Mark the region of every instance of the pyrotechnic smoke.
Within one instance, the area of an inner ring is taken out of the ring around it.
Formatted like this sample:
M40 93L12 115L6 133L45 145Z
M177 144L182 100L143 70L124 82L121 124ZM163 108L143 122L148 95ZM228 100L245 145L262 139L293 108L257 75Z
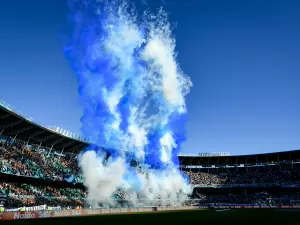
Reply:
M70 16L73 26L72 40L66 49L66 53L78 77L80 98L83 104L84 114L81 120L83 133L94 145L89 147L89 151L84 152L79 158L79 162L83 171L84 181L89 193L89 200L91 204L106 203L113 204L112 195L121 190L134 205L143 198L144 203L155 204L159 198L160 204L173 204L181 202L191 191L190 187L178 169L178 154L180 150L180 145L186 139L184 127L187 113L185 102L185 98L192 84L190 80L181 70L176 60L175 43L166 14L161 8L156 15L146 12L140 15L129 2L113 0L70 0L69 5L71 12ZM93 146L105 146L112 156L107 160L105 154L100 154L98 149ZM142 168L137 169L130 166L132 160L136 161Z

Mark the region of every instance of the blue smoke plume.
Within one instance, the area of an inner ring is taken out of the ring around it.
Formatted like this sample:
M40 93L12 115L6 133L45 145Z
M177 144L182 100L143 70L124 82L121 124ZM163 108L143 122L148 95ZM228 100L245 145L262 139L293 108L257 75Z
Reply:
M124 160L124 164L132 159L140 164L147 165L149 170L154 168L158 171L165 171L155 175L156 179L163 176L167 168L172 168L176 170L181 143L186 140L185 127L187 116L185 98L192 84L189 79L181 70L176 60L175 43L166 14L161 8L156 15L144 12L140 14L134 9L134 5L130 2L113 0L69 0L70 18L73 30L69 45L65 48L65 52L77 76L79 85L79 92L84 111L84 115L81 119L83 135L87 137L93 144L89 149L100 149L95 146L104 146L116 160L120 158ZM127 181L127 185L134 189L140 189L142 185L141 179L138 174L125 165L124 172L120 179Z

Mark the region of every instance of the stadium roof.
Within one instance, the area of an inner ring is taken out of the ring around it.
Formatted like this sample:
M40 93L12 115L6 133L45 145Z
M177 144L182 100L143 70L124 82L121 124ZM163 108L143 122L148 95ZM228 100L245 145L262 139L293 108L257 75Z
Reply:
M26 143L35 144L54 149L57 151L72 152L79 152L89 144L84 141L69 137L50 129L33 122L31 120L27 119L11 110L1 105L0 106L0 135L11 137L15 139L23 141Z
M180 165L189 166L207 166L216 165L220 166L231 165L254 165L266 163L274 163L286 161L287 162L296 161L300 160L300 150L291 150L293 151L279 152L268 153L260 154L247 155L229 156L211 156L207 157L199 156L179 156Z
M33 122L31 120L27 119L10 109L0 104L0 135L9 137L31 144L41 145L43 147L51 148L56 151L72 152L77 153L79 152L89 145L89 143L85 141L76 139L62 134L50 129ZM192 166L231 165L266 163L296 160L300 159L300 150L295 150L293 151L281 152L251 155L231 156L179 156L180 164L186 166Z

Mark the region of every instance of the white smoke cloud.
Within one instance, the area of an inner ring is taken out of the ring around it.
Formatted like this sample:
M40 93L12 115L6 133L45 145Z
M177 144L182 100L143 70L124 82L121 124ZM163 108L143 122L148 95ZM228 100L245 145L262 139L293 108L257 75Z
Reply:
M136 170L136 175L131 177L138 183L139 187L137 191L128 180L123 177L127 173L125 161L121 158L117 158L116 160L109 162L104 161L105 155L97 155L95 151L88 151L79 156L79 162L83 172L84 180L84 184L88 190L88 202L94 207L98 207L99 203L115 206L117 203L112 197L119 189L126 195L125 199L130 203L137 206L139 204L151 206L156 205L172 205L181 204L186 201L187 197L192 191L191 187L186 182L178 170L171 166L162 171L152 170L143 170L145 171Z
M115 161L109 162L105 165L104 163L105 155L97 155L95 151L87 151L79 157L79 164L82 169L84 180L84 184L88 190L88 202L95 207L98 206L98 202L110 202L112 201L111 197L116 191L122 180L125 170L125 163L123 159L119 158Z
M95 98L100 95L105 99L108 108L113 118L106 122L103 133L107 143L123 152L127 150L134 151L138 161L142 163L147 153L146 149L150 141L146 138L154 130L159 130L160 140L160 145L156 151L160 159L167 167L162 170L151 170L145 168L132 172L123 155L112 161L104 162L105 155L98 155L93 151L88 151L79 156L79 164L83 171L84 183L88 190L88 200L91 205L96 206L100 203L115 204L111 196L120 190L127 196L126 200L136 206L140 200L145 204L153 205L162 204L181 204L191 192L191 188L187 182L182 176L172 161L173 151L177 146L172 130L163 127L169 122L172 113L182 114L186 112L185 98L192 84L188 77L183 74L176 60L175 47L175 41L171 36L171 30L166 15L162 9L157 15L145 15L144 26L150 31L145 35L136 21L136 17L132 13L128 13L128 8L125 3L118 6L118 14L117 18L113 7L106 6L107 19L102 22L108 37L95 41L89 48L89 52L93 60L100 58L107 57L111 59L116 67L114 75L117 81L113 86L106 87L102 85L102 78L85 73L89 81L84 93ZM127 93L126 84L129 80L131 84L130 94L135 97L129 108L128 131L121 130L122 116L117 107L122 99ZM89 138L97 144L97 134L91 131ZM136 62L137 58L148 65L144 67ZM155 113L148 114L147 110L152 107L156 109ZM136 49L140 49L138 56L134 56Z

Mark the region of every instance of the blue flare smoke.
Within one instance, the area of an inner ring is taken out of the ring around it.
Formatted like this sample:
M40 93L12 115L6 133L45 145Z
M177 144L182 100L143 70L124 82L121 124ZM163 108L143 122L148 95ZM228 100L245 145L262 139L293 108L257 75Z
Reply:
M114 156L124 156L126 151L133 152L132 158L140 163L149 165L157 169L164 169L168 164L178 165L178 154L180 150L181 143L186 140L185 127L187 116L184 99L191 85L189 78L182 73L176 61L175 44L165 12L161 9L156 15L147 13L140 15L132 9L133 5L124 1L90 0L69 0L70 19L73 30L68 46L65 48L65 52L78 79L80 96L84 111L84 115L81 119L83 135L87 137L94 145L88 149L99 149L94 146L104 146L114 150L107 150ZM127 174L128 180L137 185L130 177L134 177L134 171Z

